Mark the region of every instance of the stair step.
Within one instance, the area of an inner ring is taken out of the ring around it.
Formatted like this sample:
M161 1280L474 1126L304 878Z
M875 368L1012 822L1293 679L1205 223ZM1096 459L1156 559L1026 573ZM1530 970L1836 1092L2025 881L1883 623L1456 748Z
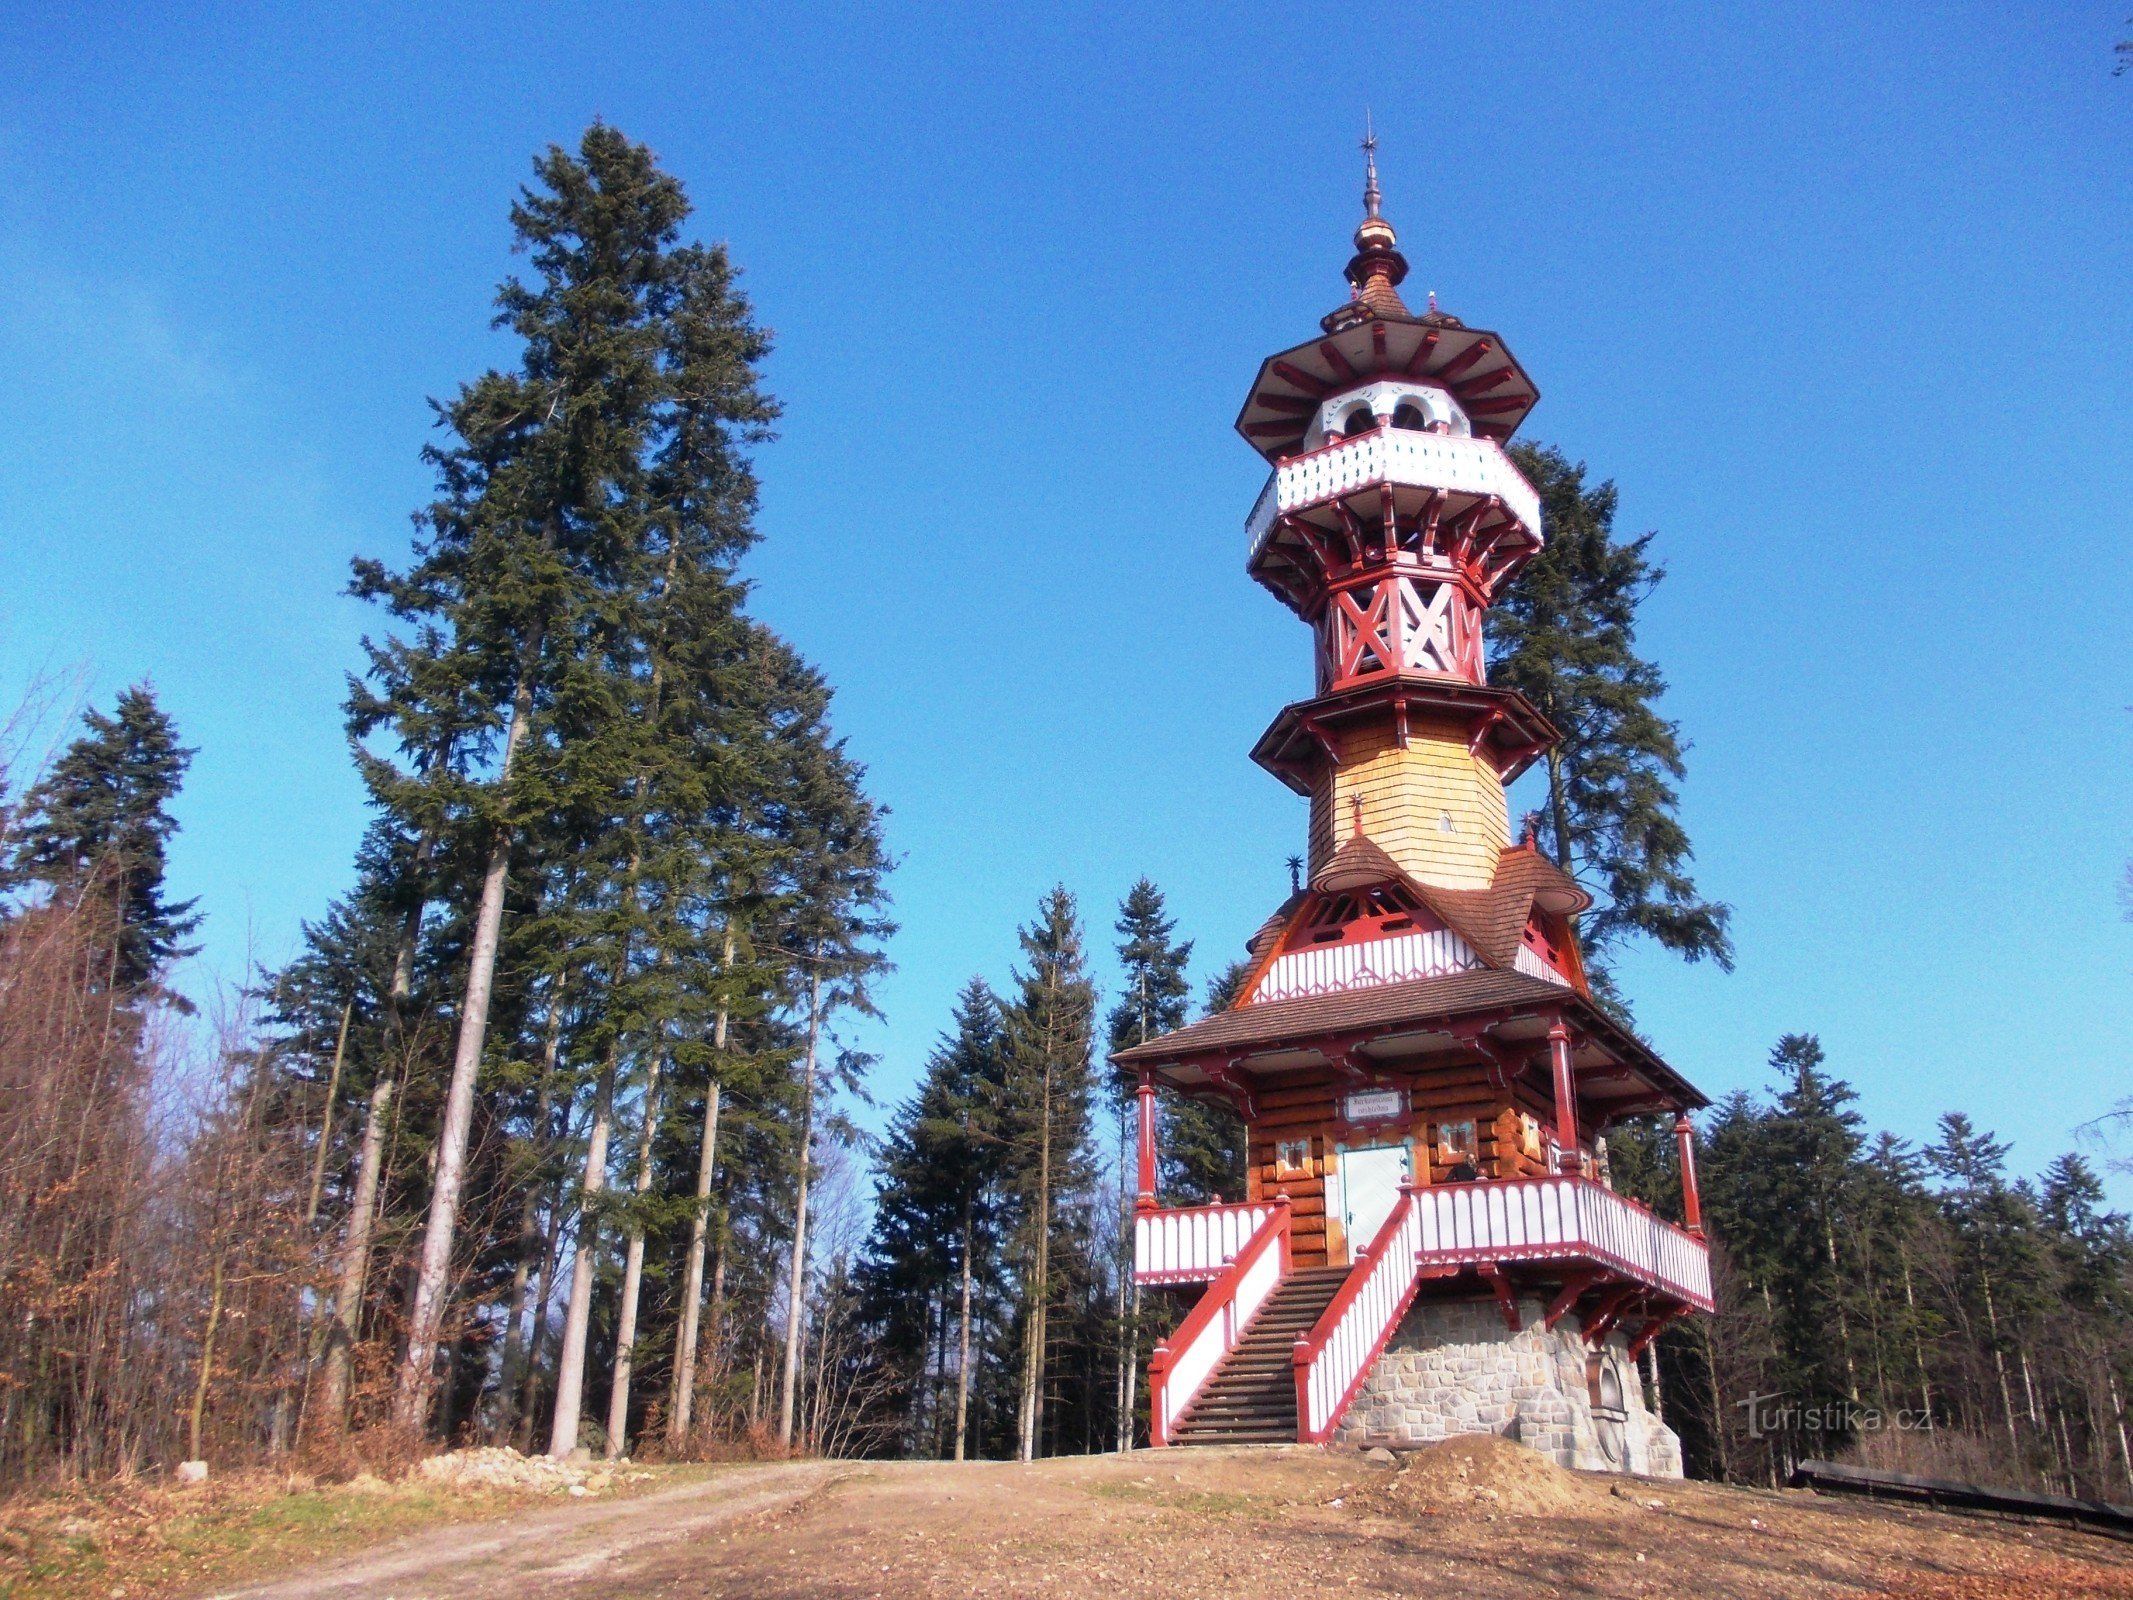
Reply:
M1290 1273L1267 1300L1238 1345L1217 1368L1171 1433L1172 1440L1181 1444L1287 1443L1296 1440L1296 1423L1293 1357L1295 1342L1315 1327L1349 1275L1349 1268L1308 1268Z

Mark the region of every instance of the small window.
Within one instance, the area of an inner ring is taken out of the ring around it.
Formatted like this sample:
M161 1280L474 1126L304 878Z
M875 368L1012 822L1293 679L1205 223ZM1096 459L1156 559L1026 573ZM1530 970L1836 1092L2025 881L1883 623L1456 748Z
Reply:
M1375 415L1368 405L1356 406L1349 412L1344 422L1344 432L1347 437L1355 437L1375 429L1378 425Z
M1438 820L1437 826L1439 833L1452 834L1457 832L1456 823L1448 812L1442 812Z
M1311 1152L1311 1140L1307 1137L1293 1140L1280 1140L1276 1142L1276 1163L1277 1177L1308 1174Z
M1475 1151L1476 1131L1474 1122L1469 1120L1439 1124L1438 1133L1439 1160L1471 1158Z
M1413 431L1426 431L1429 426L1428 418L1420 407L1411 402L1404 402L1395 407L1390 424L1395 428Z

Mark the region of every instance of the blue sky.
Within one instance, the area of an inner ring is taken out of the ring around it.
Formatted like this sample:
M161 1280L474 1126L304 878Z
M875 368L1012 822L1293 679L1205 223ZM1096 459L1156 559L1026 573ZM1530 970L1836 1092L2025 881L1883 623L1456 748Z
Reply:
M794 8L790 7L44 8L0 45L0 696L76 667L95 701L147 675L198 747L173 876L211 915L193 986L290 953L298 924L344 887L363 816L336 710L369 615L339 594L350 555L404 552L432 397L510 355L486 324L509 244L505 209L535 150L602 115L653 146L691 190L701 236L728 240L779 346L768 374L789 415L764 455L758 606L839 685L837 720L892 813L899 918L878 1093L901 1095L970 972L1005 979L1015 927L1054 880L1071 886L1100 934L1136 874L1155 878L1212 971L1281 897L1302 805L1245 759L1252 738L1310 676L1305 630L1243 576L1241 524L1265 469L1228 427L1260 358L1308 335L1341 295L1367 103L1415 294L1506 336L1545 395L1527 429L1620 483L1624 531L1654 528L1668 573L1642 633L1693 749L1684 805L1705 890L1736 907L1736 973L1638 956L1624 974L1647 1032L1703 1088L1760 1087L1778 1033L1817 1030L1874 1121L1917 1139L1960 1106L2038 1168L2133 1083L2133 936L2115 894L2133 839L2133 686L2129 681L2133 80L2109 76L2124 5L2047 6Z

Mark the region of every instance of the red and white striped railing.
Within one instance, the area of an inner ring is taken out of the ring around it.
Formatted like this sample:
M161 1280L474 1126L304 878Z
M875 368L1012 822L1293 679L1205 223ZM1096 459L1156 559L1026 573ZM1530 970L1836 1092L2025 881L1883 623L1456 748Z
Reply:
M1154 1285L1209 1282L1217 1278L1273 1213L1275 1205L1271 1202L1172 1209L1143 1208L1135 1216L1134 1269L1137 1282Z
M1357 1259L1342 1287L1310 1332L1298 1338L1293 1355L1299 1442L1322 1443L1329 1437L1413 1299L1420 1277L1417 1193L1411 1185L1403 1184L1401 1197L1376 1236Z
M1664 1221L1643 1206L1582 1176L1564 1176L1439 1185L1420 1191L1417 1246L1423 1267L1433 1269L1493 1263L1580 1261L1602 1265L1708 1313L1713 1307L1708 1247L1704 1239Z
M1289 1201L1284 1197L1269 1205L1254 1208L1266 1215L1170 1338L1157 1345L1149 1361L1151 1446L1166 1446L1173 1428L1228 1353L1236 1347L1249 1324L1289 1271L1291 1260Z

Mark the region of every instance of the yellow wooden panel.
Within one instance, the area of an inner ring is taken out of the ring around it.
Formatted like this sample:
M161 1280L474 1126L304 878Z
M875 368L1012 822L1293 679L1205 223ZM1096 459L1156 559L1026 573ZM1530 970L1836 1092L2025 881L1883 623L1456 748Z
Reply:
M1456 729L1417 725L1402 750L1390 725L1347 730L1341 738L1341 764L1321 779L1311 803L1310 860L1314 873L1354 828L1354 797L1361 796L1363 831L1416 879L1450 889L1483 889L1492 881L1500 854L1510 843L1507 801L1502 784L1485 758L1474 755Z

